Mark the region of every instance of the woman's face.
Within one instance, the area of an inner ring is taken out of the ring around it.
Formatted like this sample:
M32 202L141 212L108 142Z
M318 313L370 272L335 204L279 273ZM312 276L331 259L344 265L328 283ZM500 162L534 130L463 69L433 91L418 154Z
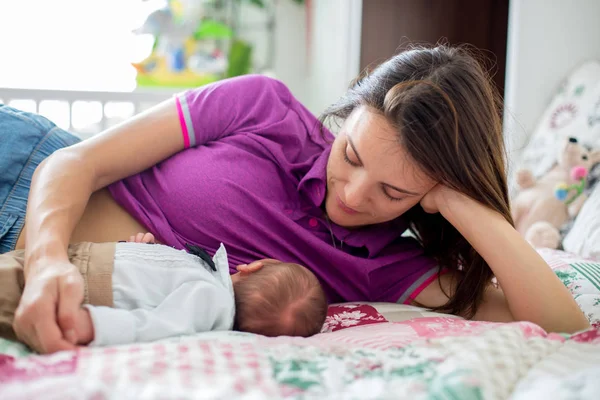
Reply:
M381 115L364 106L354 110L344 123L333 144L327 167L327 193L325 201L326 213L332 221L340 226L354 227L385 222L397 218L419 202L436 183L423 173L398 142L397 133L391 124Z

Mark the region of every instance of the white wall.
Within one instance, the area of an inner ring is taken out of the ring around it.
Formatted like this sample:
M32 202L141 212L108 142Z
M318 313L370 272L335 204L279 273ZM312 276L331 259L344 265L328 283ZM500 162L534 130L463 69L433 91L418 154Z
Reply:
M314 114L318 115L328 106L337 100L346 90L351 80L355 78L359 71L362 7L362 0L313 0L313 22L311 58L309 62L309 66L307 86L309 91L307 98L306 105Z
M298 5L291 0L281 0L277 2L276 16L274 72L277 78L283 81L300 101L307 102L308 91L306 86L307 74L306 61L307 63L306 44L306 11L304 6Z
M505 130L509 143L509 149L513 165L520 157L521 151L541 115L561 81L574 68L588 59L600 59L600 0L511 0L509 11L509 25L505 98Z
M329 105L337 100L346 90L349 83L359 73L362 0L311 0L312 21L310 54L306 50L306 10L290 0L286 1L280 0L278 4L277 19L277 36L274 74L289 86L292 92L313 114L318 115Z

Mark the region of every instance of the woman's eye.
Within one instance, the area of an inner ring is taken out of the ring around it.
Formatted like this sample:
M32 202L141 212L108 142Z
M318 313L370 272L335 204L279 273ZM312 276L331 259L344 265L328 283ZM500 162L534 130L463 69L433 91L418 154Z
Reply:
M349 158L348 153L346 149L344 149L343 152L344 161L350 165L356 167L360 166L358 163L353 161Z
M389 200L394 201L400 201L404 200L404 197L395 197L390 195L385 188L383 190L384 194Z

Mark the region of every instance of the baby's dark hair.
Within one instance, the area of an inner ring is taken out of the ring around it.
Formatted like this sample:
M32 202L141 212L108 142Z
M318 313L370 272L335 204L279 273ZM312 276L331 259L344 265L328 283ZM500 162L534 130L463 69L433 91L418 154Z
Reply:
M327 315L328 303L324 292L318 280L313 273L306 268L297 264L289 263L265 264L261 270L252 273L234 283L235 301L236 310L234 326L235 330L255 333L267 336L297 336L308 337L320 332Z

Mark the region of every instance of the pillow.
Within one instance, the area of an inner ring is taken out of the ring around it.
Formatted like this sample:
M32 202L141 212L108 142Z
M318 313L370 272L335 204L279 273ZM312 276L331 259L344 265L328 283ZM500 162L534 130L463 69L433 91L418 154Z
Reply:
M578 254L585 257L591 257L600 260L600 184L596 184L595 188L584 204L580 212L576 218L569 232L563 240L563 246L566 251Z
M538 249L539 253L558 277L569 290L592 325L596 328L600 328L600 260L596 261L564 251L547 249ZM432 312L426 309L408 305L389 303L352 302L354 303L342 303L330 305L327 318L321 332L332 332L357 326L387 322L403 322L411 319L431 317L450 317L460 319L460 317Z
M539 253L550 266L555 273L572 294L575 300L590 322L593 327L600 328L600 260L595 260L563 251L547 249L538 249Z
M583 64L571 73L559 88L553 99L542 116L525 149L519 167L530 169L537 178L543 175L554 165L560 146L568 136L577 137L581 143L596 148L600 148L600 62L590 61Z
M405 304L387 303L368 303L371 305L390 322L400 322L414 318L433 317L446 317L461 318L457 316L439 313L431 311L425 308Z
M332 332L347 328L383 322L401 322L416 318L433 317L444 317L461 318L456 316L438 313L427 310L427 309L409 305L392 303L368 302L354 302L350 303L341 303L329 305L328 315L321 332Z

